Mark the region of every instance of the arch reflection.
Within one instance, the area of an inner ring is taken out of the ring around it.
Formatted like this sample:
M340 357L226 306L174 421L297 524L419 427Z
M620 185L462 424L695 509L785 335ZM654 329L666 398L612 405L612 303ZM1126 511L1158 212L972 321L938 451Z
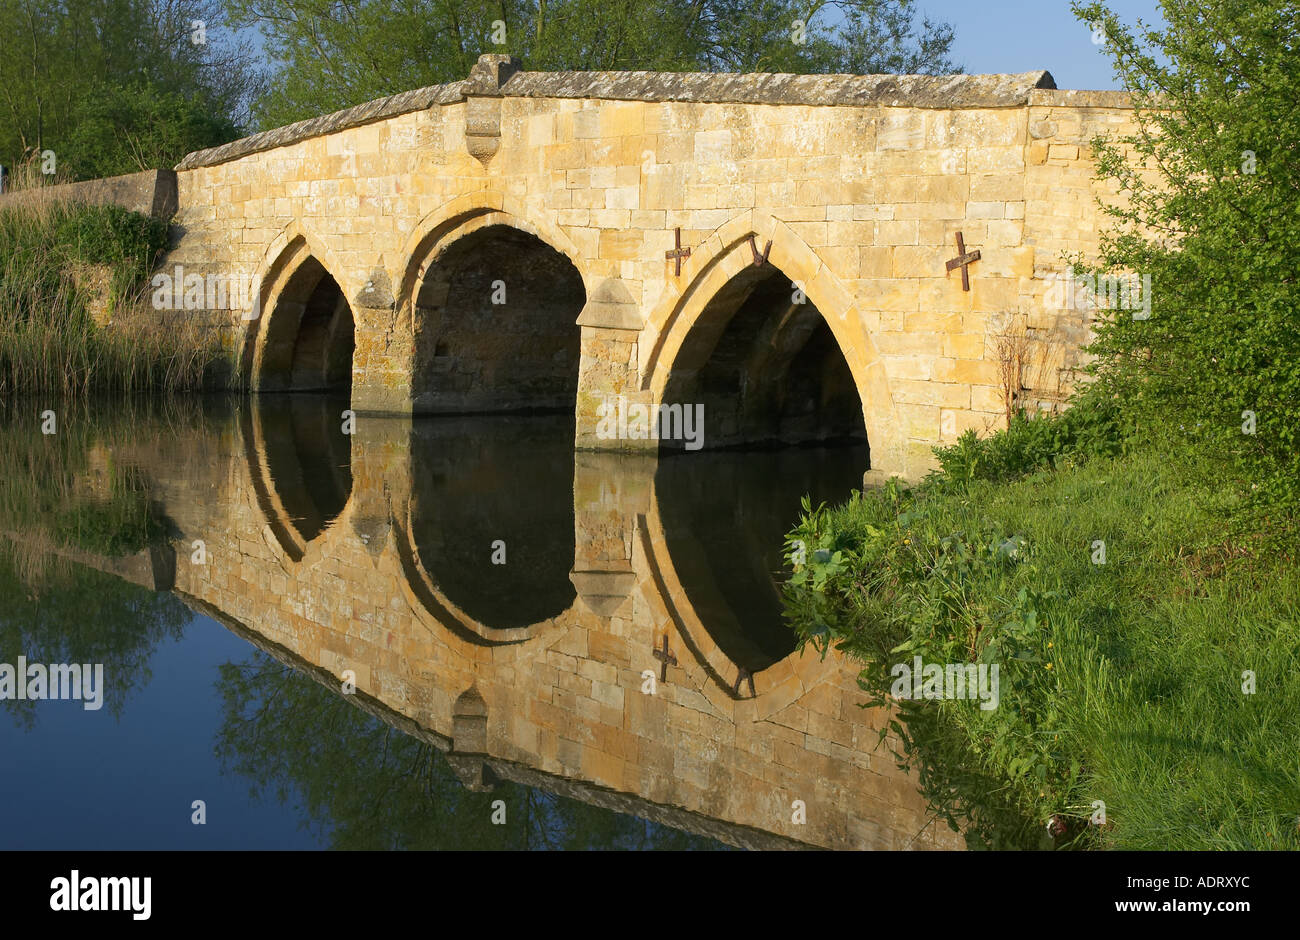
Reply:
M411 430L410 535L421 568L440 592L467 616L489 630L514 630L538 625L570 609L577 594L569 577L574 561L573 420L567 416L521 418L504 416L416 420Z
M843 499L852 489L859 488L868 457L866 444L855 447L796 449L760 453L729 451L696 454L662 460L654 477L658 508L670 560L694 612L715 643L735 665L754 674L785 658L795 650L795 636L783 620L780 591L788 571L783 555L784 538L798 519L801 497L809 493L814 503Z
M348 407L347 396L324 394L260 396L243 409L244 436L258 500L278 541L294 561L302 559L307 545L317 539L343 512L352 493L351 436L343 432L342 414Z

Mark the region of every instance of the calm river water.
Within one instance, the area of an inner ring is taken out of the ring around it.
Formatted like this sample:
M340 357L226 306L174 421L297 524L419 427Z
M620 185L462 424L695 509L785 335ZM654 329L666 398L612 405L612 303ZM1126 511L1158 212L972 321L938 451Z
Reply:
M41 408L16 408L5 418L0 514L0 848L621 848L948 847L951 835L928 823L914 784L877 745L880 717L861 707L850 664L798 653L780 609L784 535L797 520L801 497L838 502L859 486L868 457L863 447L684 453L659 460L574 452L572 420L558 417L397 418L358 416L353 434L342 433L343 401L303 394L248 403L206 400L165 407L107 406L58 413L54 434L42 433Z

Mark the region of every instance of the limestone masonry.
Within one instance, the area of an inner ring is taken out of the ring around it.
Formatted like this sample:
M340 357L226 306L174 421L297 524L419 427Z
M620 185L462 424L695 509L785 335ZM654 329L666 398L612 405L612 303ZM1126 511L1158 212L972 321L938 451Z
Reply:
M610 440L596 433L600 403L615 398L648 405L672 399L702 371L740 297L764 271L824 318L857 390L874 472L917 478L932 465L931 448L973 427L981 432L1004 425L1008 391L1001 367L1009 337L1025 335L1029 356L1010 390L1023 406L1056 408L1075 380L1092 313L1053 306L1049 291L1075 254L1095 254L1107 185L1094 180L1091 138L1132 132L1133 110L1123 93L1058 91L1048 73L972 76L827 76L521 72L513 59L485 55L465 82L408 92L187 156L177 168L179 242L161 269L248 279L261 291L255 318L228 300L198 314L226 336L245 382L255 389L349 386L355 411L399 413L575 406L579 448L653 449L654 441ZM472 288L474 297L517 290L496 321L447 297ZM967 251L979 250L964 291L960 270L947 270L960 231ZM772 360L785 369L794 353L756 357L741 358L754 385ZM720 433L740 440L752 423L739 406ZM690 255L666 257L678 242ZM316 289L329 278L337 297Z
M502 629L475 614L497 569L485 564L468 596L465 574L417 539L418 520L446 518L447 505L438 499L420 506L419 481L450 478L472 448L474 428L420 447L420 428L410 417L367 417L352 437L331 436L347 455L346 504L331 519L306 510L297 455L273 413L244 406L238 414L177 434L182 424L141 423L140 443L106 446L94 464L138 468L175 529L171 543L123 560L70 552L70 557L156 590L171 591L192 607L341 695L345 678L356 682L348 701L447 753L454 770L471 788L491 788L494 778L520 782L743 846L897 849L960 849L963 839L929 814L914 776L900 770L879 736L891 717L856 686L857 667L833 650L824 661L815 651L793 652L753 674L753 685L737 682L739 666L716 640L718 588L688 594L682 575L697 559L667 530L654 458L603 452L573 455L571 595L561 609L535 623ZM666 641L676 660L666 670L652 652ZM806 806L806 821L794 821L794 801ZM199 564L192 553L201 539L205 555ZM648 688L646 672L664 679Z

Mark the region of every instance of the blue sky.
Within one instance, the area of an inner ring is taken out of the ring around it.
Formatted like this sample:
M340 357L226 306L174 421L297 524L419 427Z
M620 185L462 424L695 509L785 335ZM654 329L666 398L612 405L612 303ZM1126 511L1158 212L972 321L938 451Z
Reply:
M956 34L952 56L968 73L1017 72L1045 69L1052 73L1058 87L1076 89L1118 89L1109 61L1092 42L1088 28L1074 17L1067 0L918 0L917 8L934 20L952 23ZM1154 25L1162 23L1156 0L1113 0L1108 4L1130 26L1137 18Z
M1089 29L1070 11L1069 0L918 0L916 6L920 14L954 26L956 36L951 57L969 73L1013 73L1045 69L1051 72L1059 89L1119 89L1108 59L1092 41ZM1155 26L1161 23L1158 0L1109 0L1108 4L1130 26L1138 19ZM262 46L255 31L244 33Z

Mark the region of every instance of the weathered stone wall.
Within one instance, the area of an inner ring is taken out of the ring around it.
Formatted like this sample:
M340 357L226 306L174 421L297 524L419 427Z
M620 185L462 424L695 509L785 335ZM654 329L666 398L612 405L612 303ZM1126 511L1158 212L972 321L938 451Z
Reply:
M69 202L93 204L116 204L132 211L164 219L171 218L177 210L177 175L172 169L147 171L115 177L63 184L0 194L0 209L53 202Z
M1098 137L1118 137L1136 133L1132 108L1125 93L1040 90L1030 94L1025 176L1026 209L1025 240L1035 247L1034 278L1022 284L1019 309L1034 352L1032 372L1025 377L1029 399L1041 408L1056 407L1070 392L1088 358L1079 348L1090 341L1094 307L1086 302L1070 303L1063 294L1064 279L1075 256L1096 260L1102 230L1110 223L1097 197L1114 206L1124 203L1114 184L1097 181L1091 142ZM1120 148L1132 158L1132 147Z
M536 236L571 260L585 287L576 410L579 447L648 449L654 442L606 440L597 435L597 407L610 396L659 402L694 331L709 328L709 301L754 260L752 244L801 291L825 317L857 383L875 470L915 477L932 465L931 447L966 430L1000 427L1006 412L997 336L1029 329L1035 358L1013 391L1022 401L1057 403L1067 391L1087 327L1087 312L1044 310L1045 276L1064 270L1064 253L1095 251L1099 224L1088 139L1093 130L1126 130L1132 114L1122 95L1054 91L1046 72L1019 76L890 77L673 76L607 73L533 74L487 56L469 82L410 93L188 157L179 169L181 240L169 263L248 275L261 285L261 317L242 320L237 311L209 313L243 352L251 385L257 386L259 345L290 270L308 253L327 268L353 306L356 334L352 396L358 411L410 411L427 351L416 349L425 314L415 301L443 251L471 232L502 223ZM956 255L956 233L982 257L970 266L970 291L944 263ZM677 231L690 252L679 273L666 257ZM507 287L520 271L502 270Z
M360 422L352 446L352 488L346 508L327 530L306 544L286 545L286 515L268 470L255 415L246 415L220 434L206 434L201 448L154 439L135 459L129 447L114 449L114 459L148 468L162 506L178 527L174 589L191 602L340 680L345 669L354 671L358 690L427 737L447 742L467 775L482 760L506 774L534 772L567 781L580 793L597 789L628 798L630 811L678 810L816 845L837 848L927 848L960 846L960 840L940 824L929 825L913 779L901 773L878 741L884 712L864 709L852 666L837 659L792 655L755 675L754 693L732 693L736 668L720 653L680 585L659 519L651 459L607 454L578 454L574 478L575 558L572 578L579 594L568 609L546 621L508 632L483 630L445 597L435 571L422 568L406 532L412 475L410 419L373 417ZM642 673L662 667L651 651L666 639L677 661L649 695ZM475 689L487 721L481 735L465 722L467 690ZM204 541L209 563L192 564L192 545ZM807 822L792 822L794 800L805 801Z

